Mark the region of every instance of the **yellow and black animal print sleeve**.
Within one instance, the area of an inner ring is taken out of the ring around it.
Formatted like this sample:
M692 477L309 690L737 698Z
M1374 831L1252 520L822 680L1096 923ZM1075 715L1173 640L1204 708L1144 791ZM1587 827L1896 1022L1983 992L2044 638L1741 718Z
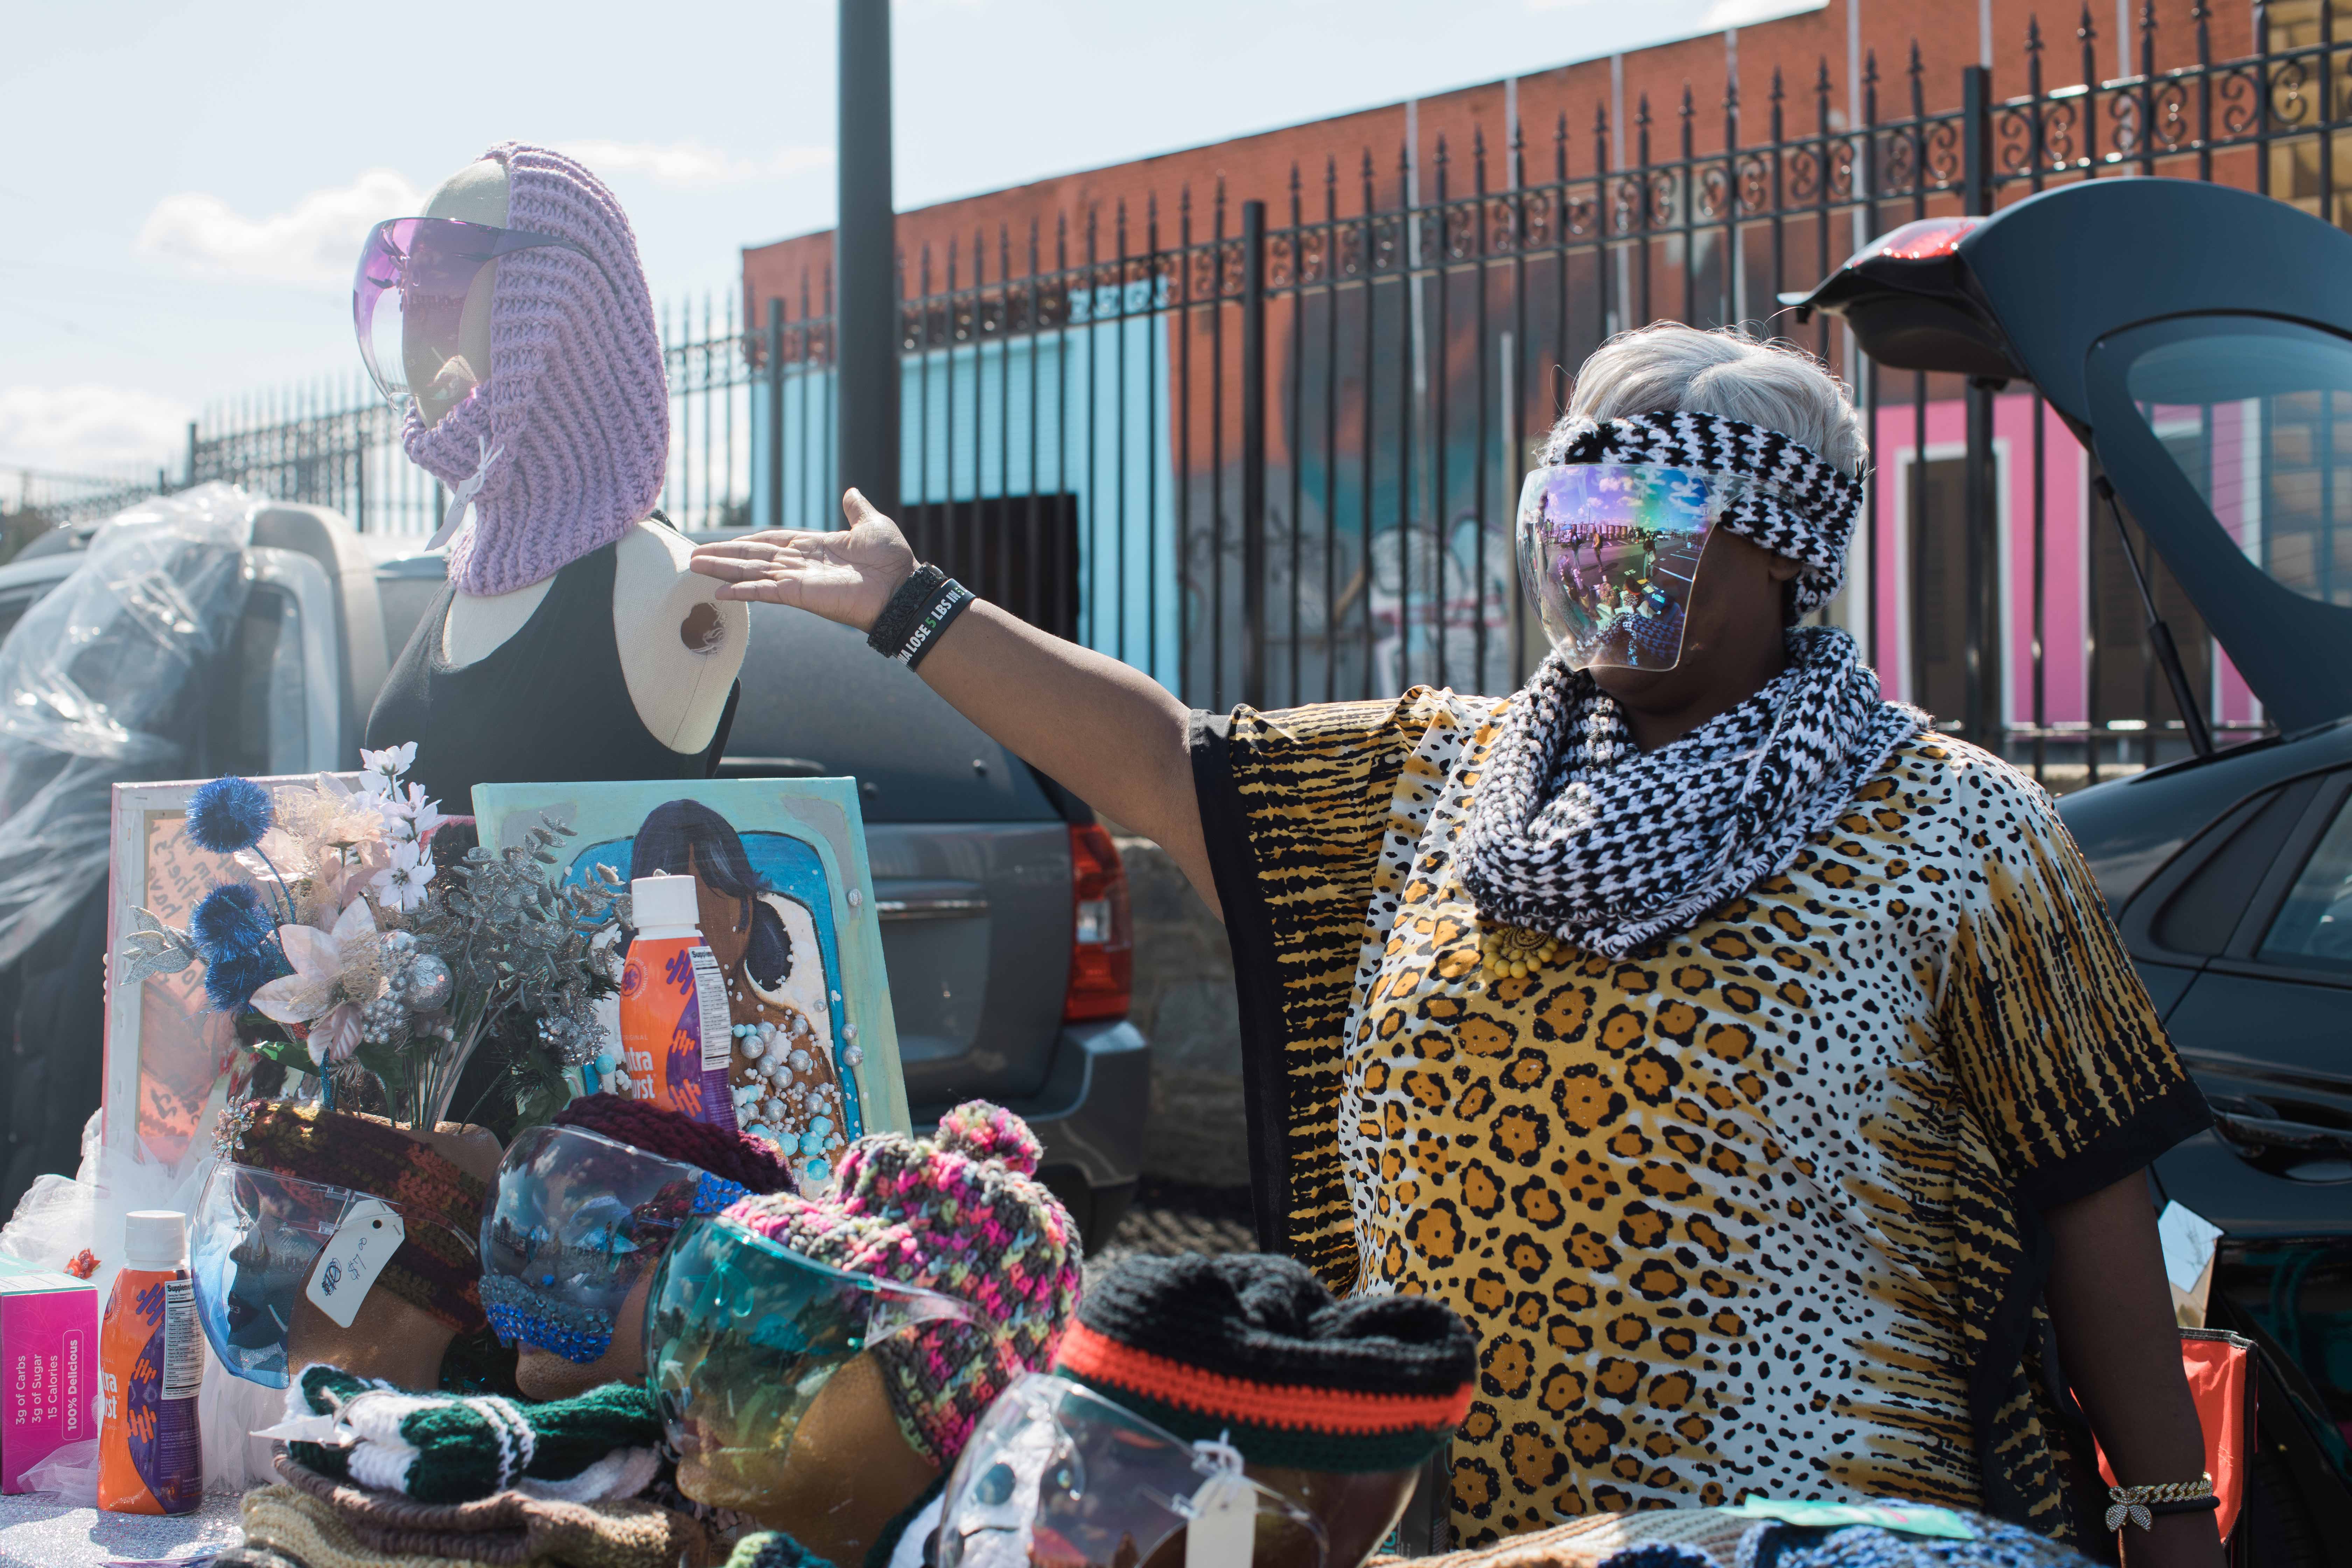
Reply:
M1329 704L1265 713L1244 706L1229 715L1195 714L1192 752L1204 834L1234 958L1240 1005L1253 1178L1261 1247L1298 1258L1341 1292L1354 1284L1357 1251L1336 1142L1341 1040L1381 836L1399 774L1436 710L1432 694L1419 688L1394 701Z
M2036 1211L2054 1206L2108 1186L2210 1123L2204 1100L2178 1058L2079 850L2045 795L2004 765L1983 757L1960 793L1979 812L1971 838L1980 853L1982 881L1970 886L1943 985L1942 1019L1959 1079L2017 1200Z

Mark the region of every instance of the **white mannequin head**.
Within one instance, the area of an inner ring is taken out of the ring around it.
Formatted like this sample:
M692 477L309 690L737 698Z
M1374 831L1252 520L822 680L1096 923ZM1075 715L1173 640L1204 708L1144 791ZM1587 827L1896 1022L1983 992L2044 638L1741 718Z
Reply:
M431 427L489 373L490 316L499 264L494 260L482 267L471 283L460 324L461 357L445 365L419 363L412 356L406 369L423 423ZM443 183L427 201L423 216L504 227L509 215L509 175L503 163L486 158L462 168Z

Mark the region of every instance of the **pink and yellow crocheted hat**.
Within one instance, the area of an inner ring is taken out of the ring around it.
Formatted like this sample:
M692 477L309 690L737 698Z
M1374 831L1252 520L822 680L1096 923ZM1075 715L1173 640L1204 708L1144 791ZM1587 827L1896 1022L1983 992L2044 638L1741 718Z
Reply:
M887 1132L861 1137L841 1158L835 1190L815 1198L781 1193L747 1197L725 1210L724 1216L815 1262L942 1292L967 1302L982 1315L981 1326L931 1325L885 1341L873 1351L902 1430L918 1451L944 1469L959 1456L979 1415L1021 1373L1046 1369L1078 1302L1081 1281L1081 1240L1066 1209L1034 1176L1043 1148L1020 1117L985 1101L972 1100L949 1112L929 1139Z

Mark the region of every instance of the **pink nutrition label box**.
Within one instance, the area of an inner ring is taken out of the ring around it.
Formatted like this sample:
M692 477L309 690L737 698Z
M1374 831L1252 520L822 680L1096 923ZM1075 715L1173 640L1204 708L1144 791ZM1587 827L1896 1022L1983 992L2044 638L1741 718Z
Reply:
M60 1447L96 1436L90 1403L97 1373L97 1304L94 1286L66 1274L52 1272L0 1273L0 1493L26 1491L23 1474Z

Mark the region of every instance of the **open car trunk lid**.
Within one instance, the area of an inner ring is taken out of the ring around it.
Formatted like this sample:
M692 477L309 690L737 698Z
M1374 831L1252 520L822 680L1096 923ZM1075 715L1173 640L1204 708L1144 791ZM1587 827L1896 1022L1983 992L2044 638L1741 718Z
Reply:
M1787 302L1843 315L1872 358L1891 368L2029 379L2093 449L2117 493L2274 723L2288 732L2352 713L2352 237L2281 202L2227 186L2158 177L2093 179L2041 194L1984 219L1928 220L1876 240L1809 295Z

